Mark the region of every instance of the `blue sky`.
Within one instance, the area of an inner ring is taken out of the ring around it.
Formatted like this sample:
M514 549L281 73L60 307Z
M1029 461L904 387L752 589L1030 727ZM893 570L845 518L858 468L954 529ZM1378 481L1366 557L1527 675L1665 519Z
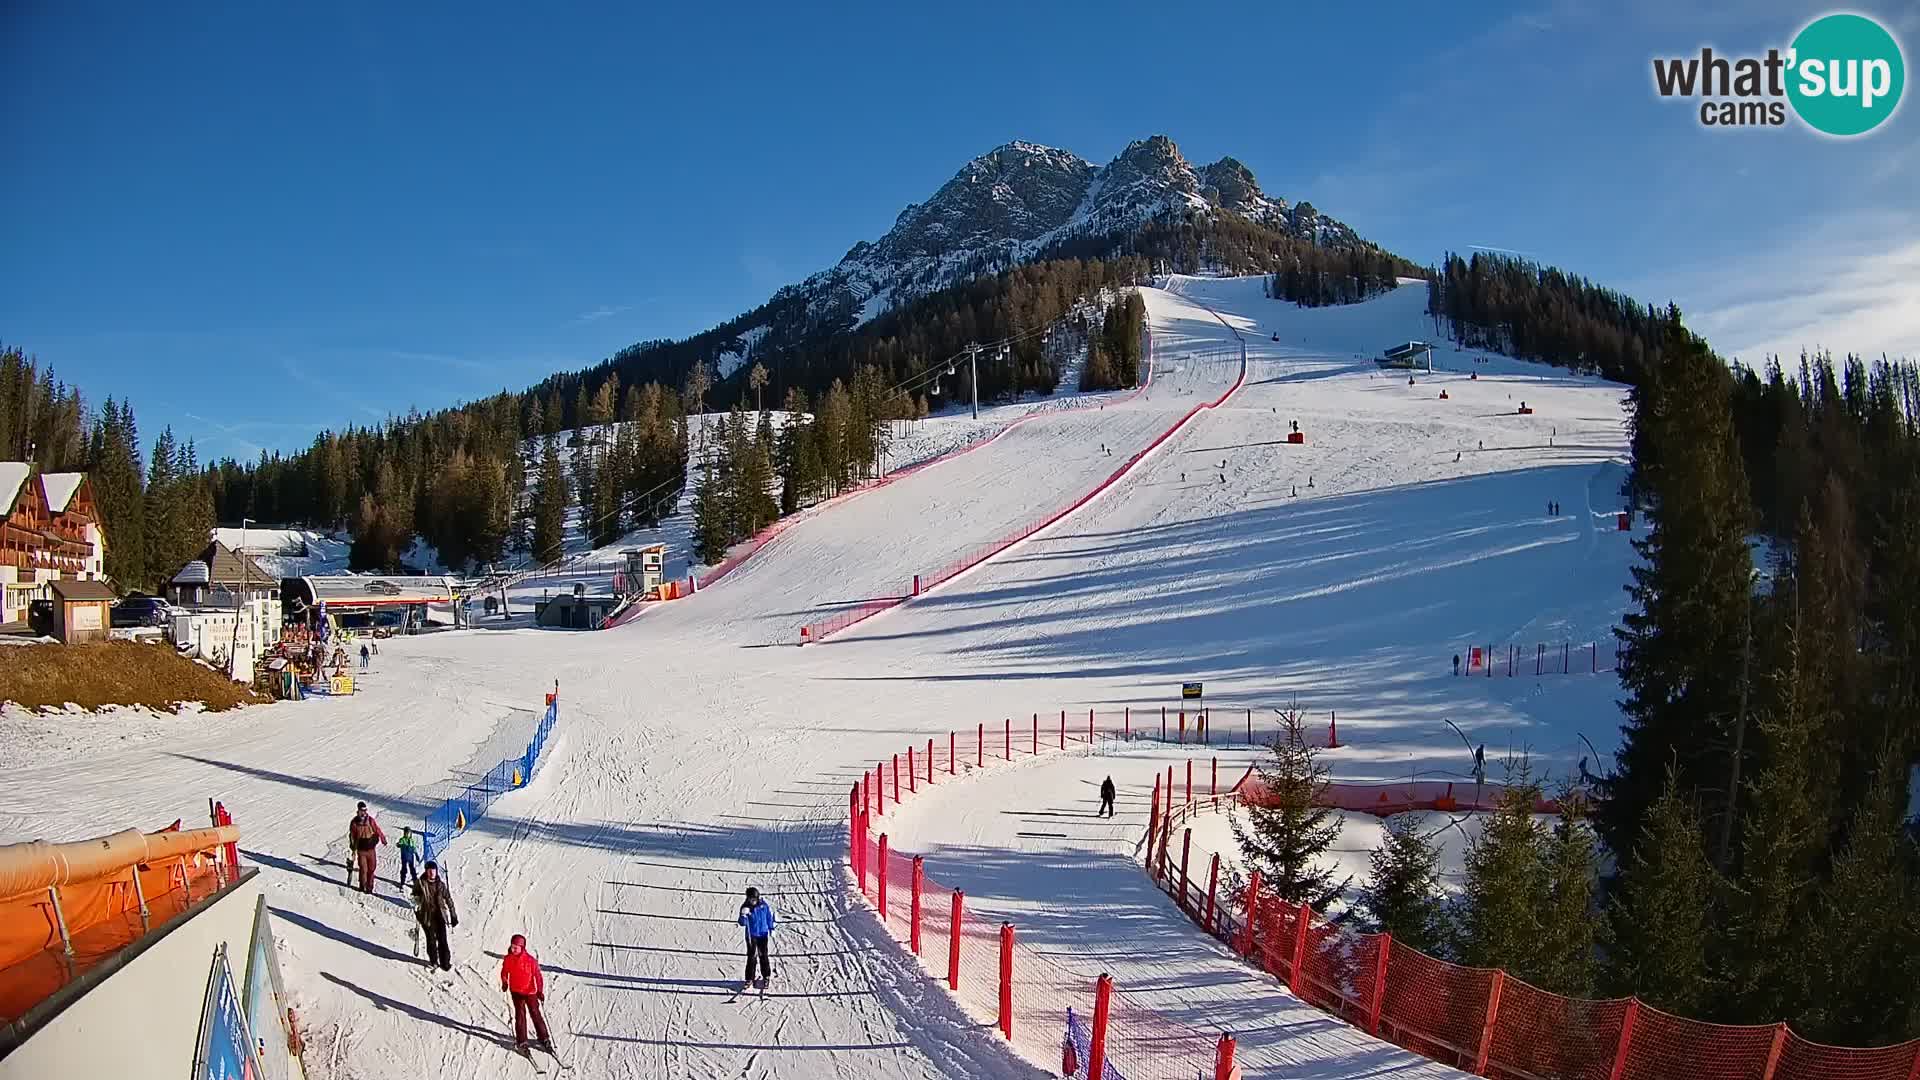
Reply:
M90 397L131 397L147 437L167 423L216 456L301 447L318 429L436 407L594 362L635 340L691 334L739 312L885 231L904 204L927 197L968 159L1014 138L1061 146L1102 164L1133 139L1167 133L1196 163L1236 155L1271 193L1309 201L1397 252L1423 262L1476 245L1518 250L1655 301L1677 300L1721 351L1747 356L1814 345L1920 355L1920 112L1913 101L1868 139L1830 141L1801 128L1705 131L1689 105L1653 96L1650 57L1782 45L1825 5L1749 0L1444 5L1386 0L1312 15L1271 3L1193 13L1173 4L771 5L409 5L397 14L366 5L102 5L19 0L0 9L0 133L9 158L0 179L0 341L25 348ZM1910 68L1920 61L1920 10L1909 3L1864 3L1903 40Z

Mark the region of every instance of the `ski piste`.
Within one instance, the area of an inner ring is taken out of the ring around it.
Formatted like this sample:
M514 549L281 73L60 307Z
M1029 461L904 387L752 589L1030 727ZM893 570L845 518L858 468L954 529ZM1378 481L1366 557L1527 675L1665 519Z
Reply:
M464 920L451 945L461 968L524 932L565 993L570 1062L581 1075L607 1075L636 1054L655 1075L735 1073L751 1055L765 1077L1016 1077L1058 1061L1058 1026L1022 1017L1011 1047L990 1037L850 900L841 865L848 784L907 741L1074 704L1174 700L1184 679L1265 713L1295 693L1314 710L1336 709L1350 750L1328 758L1338 780L1467 769L1444 712L1497 755L1523 731L1540 766L1571 772L1583 734L1605 753L1619 738L1609 679L1449 679L1448 659L1468 642L1604 637L1620 609L1630 556L1610 517L1626 450L1618 386L1528 364L1437 348L1435 377L1382 376L1363 360L1383 345L1432 335L1420 286L1347 307L1305 309L1268 300L1256 279L1176 279L1144 290L1155 335L1153 388L1128 401L1067 394L995 441L802 518L719 583L606 632L476 631L398 639L382 648L380 693L253 708L174 735L167 748L98 746L84 764L21 768L0 793L0 809L79 836L105 811L136 821L183 790L217 790L244 825L244 848L288 863L332 845L358 797L390 828L405 819L408 792L462 769L471 749L560 680L564 707L540 770L449 846L445 870ZM303 1025L341 1036L341 1067L360 1075L481 1076L499 1067L491 1046L466 1030L375 1007L340 983L462 1023L511 1032L403 961L388 918L363 909L335 875L293 872L262 860ZM978 818L941 806L936 831L910 802L896 835L928 852L928 872L968 889L968 903L1033 923L1060 903L1047 876L1027 871L1036 854L1123 875L1115 853L984 831ZM913 576L957 559L1083 496L1200 402L1218 397L1240 377L1240 335L1247 337L1246 383L1073 515L961 576L821 644L797 648L797 626L850 601L908 593ZM783 992L809 995L779 1038L805 1052L776 1046L779 1008L726 1008L715 967L739 973L733 901L748 884L766 891L781 920ZM1299 1076L1336 1077L1392 1051L1315 1013L1316 1038L1284 1049L1242 1041L1243 1060L1284 1052ZM1179 985L1218 971L1188 959L1116 977L1123 985ZM1124 959L1135 943L1094 919L1062 947ZM1277 1014L1286 992L1238 980L1236 1006ZM1039 762L1023 779L1022 798L1068 790L1070 779ZM983 409L982 421L920 421L921 437L1032 412L1031 405ZM968 874L991 863L1008 871L984 881ZM939 845L980 848L957 863ZM1140 782L1120 779L1123 811ZM1455 1074L1408 1063L1407 1076ZM1231 670L1190 669L1226 655ZM1284 443L1296 418L1308 441ZM1549 498L1570 513L1543 517Z

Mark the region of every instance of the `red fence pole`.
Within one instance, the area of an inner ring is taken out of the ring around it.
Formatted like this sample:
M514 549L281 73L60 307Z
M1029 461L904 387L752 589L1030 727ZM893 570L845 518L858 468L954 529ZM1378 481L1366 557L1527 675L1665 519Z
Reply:
M1624 1016L1612 1066L1608 1080L1623 1080L1628 1059L1631 1052L1632 1036L1640 1008L1640 1002L1637 996L1629 998ZM1916 1055L1916 1069L1920 1069L1920 1054Z
M861 879L861 887L864 892L864 876L861 872L860 861L860 823L862 796L861 786L857 781L853 786L850 795L849 838L849 864Z
M1205 927L1209 933L1214 933L1216 924L1215 918L1216 906L1216 898L1219 874L1219 852L1214 852L1211 858L1207 899L1205 910Z
M1088 742L1090 746L1094 743L1096 735L1095 730L1095 712L1090 707L1088 719Z
M1292 952L1292 969L1287 983L1297 996L1305 998L1304 962L1306 945L1311 923L1311 905L1304 901L1299 904L1296 914L1295 937Z
M1253 741L1251 725L1252 710L1249 708L1246 712L1247 738L1248 745L1252 745Z
M1003 718L1004 754L1007 761L1011 761L1010 736L1010 718Z
M1211 774L1209 788L1209 795L1217 797L1218 791L1217 787L1218 779L1218 760L1216 755L1211 760Z
M1000 931L999 1010L998 1025L1005 1039L1011 1041L1013 1021L1013 962L1015 933L1011 923L1003 922Z
M1147 833L1147 864L1150 874L1152 867L1152 845L1157 832L1161 812L1160 801L1161 786L1159 776L1156 770L1153 790L1151 798L1149 823Z
M1477 1075L1485 1076L1505 977L1505 970L1495 970L1490 988L1489 997L1473 1071Z
M957 775L957 737L955 732L950 730L949 739L949 776Z
M1235 1063L1237 1044L1232 1035L1223 1033L1217 1045L1214 1072L1214 1080L1237 1080L1238 1074Z
M1377 1036L1379 1027L1386 985L1388 960L1392 941L1390 933L1377 934L1377 948L1372 997L1369 1006L1368 1033Z
M1768 1056L1760 1080L1774 1080L1788 1032L1787 1025L1783 1022L1776 1025Z
M893 797L897 806L901 800L900 783L900 763L899 756L897 752L892 758L892 777Z
M917 774L915 764L914 747L910 745L907 749L906 754L908 789L910 793L917 791Z
M910 916L910 946L913 953L918 956L921 951L922 913L923 908L922 901L924 879L923 856L916 855L912 857L910 888L911 897Z
M1183 838L1178 905L1182 910L1191 913L1188 897L1189 889L1189 866L1191 850L1191 827L1183 829Z
M1166 711L1164 705L1161 708L1161 737L1163 742L1167 737L1168 733Z
M1066 713L1064 709L1060 712L1059 729L1059 749L1066 750Z
M963 890L955 889L952 893L952 905L950 931L948 981L950 990L957 991L960 973L961 939L963 920Z
M1087 1075L1091 1078L1103 1078L1106 1059L1106 1040L1109 1022L1112 981L1109 975L1103 973L1098 978L1096 985L1096 1000L1092 1025Z
M1130 706L1123 708L1123 738L1130 740Z
M1259 895L1262 876L1258 870L1253 870L1248 887L1245 908L1246 923L1243 929L1243 946L1241 950L1244 955L1252 956L1255 945L1255 928L1258 917Z
M1186 760L1186 775L1185 802L1190 806L1193 800L1192 787L1192 758Z
M1339 749L1339 744L1337 734L1337 712L1330 709L1329 744L1329 749Z
M977 767L984 768L984 722L977 724Z
M1203 709L1198 716L1198 721L1200 741L1204 743L1210 743L1210 734L1208 728L1208 712Z
M1563 640L1563 666L1562 673L1570 673L1570 667L1568 666L1569 646L1567 642Z
M884 778L884 762L876 764L874 780L878 816L884 816L885 787L883 782Z
M882 833L879 839L879 855L877 885L877 905L881 921L885 925L888 916L887 901L889 840L887 833Z
M1186 726L1186 718L1184 710L1184 705L1178 711L1178 723L1177 740L1180 744L1184 744L1185 740Z
M1036 757L1038 753L1038 722L1037 713L1034 713L1032 721L1032 752Z
M1597 642L1590 644L1591 673L1597 673Z

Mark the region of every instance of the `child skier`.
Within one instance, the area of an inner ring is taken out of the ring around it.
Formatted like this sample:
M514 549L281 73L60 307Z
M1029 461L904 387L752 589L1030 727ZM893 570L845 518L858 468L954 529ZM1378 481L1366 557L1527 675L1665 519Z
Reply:
M774 913L755 888L750 887L745 890L745 899L739 910L738 924L746 929L747 953L745 984L751 984L755 981L756 957L763 987L771 978L769 955L769 940L775 924Z
M526 937L515 933L503 960L500 976L502 990L510 995L514 1010L516 1051L528 1054L527 1021L530 1013L538 1040L537 1045L550 1055L555 1053L541 1006L544 999L544 977L537 960L526 948Z
M406 888L410 880L417 881L418 875L414 865L418 850L417 840L411 832L410 827L403 827L402 836L394 843L399 852L401 864L398 883L401 888Z

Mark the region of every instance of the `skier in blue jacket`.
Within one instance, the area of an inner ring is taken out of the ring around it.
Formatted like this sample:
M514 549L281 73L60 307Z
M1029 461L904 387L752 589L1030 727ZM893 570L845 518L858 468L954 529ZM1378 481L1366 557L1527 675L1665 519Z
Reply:
M747 955L745 983L754 983L756 956L763 985L771 979L769 955L769 939L775 925L774 912L754 887L745 890L745 899L740 908L738 922L745 929L747 942Z

